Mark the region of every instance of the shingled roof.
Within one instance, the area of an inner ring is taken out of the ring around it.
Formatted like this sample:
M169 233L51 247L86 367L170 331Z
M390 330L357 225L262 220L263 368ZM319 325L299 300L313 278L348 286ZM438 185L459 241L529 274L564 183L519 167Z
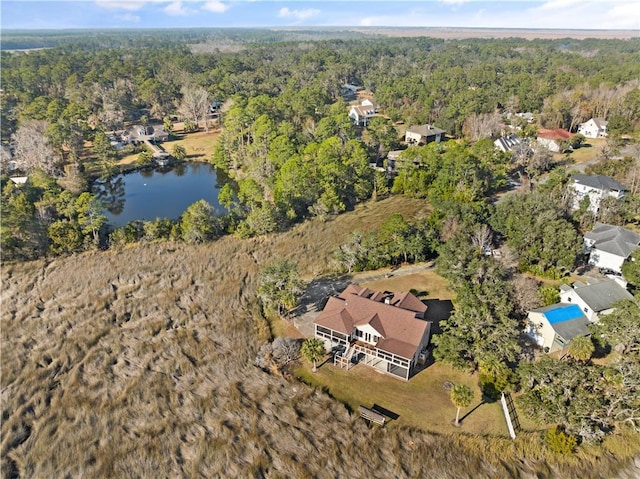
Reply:
M619 183L613 179L607 176L601 175L591 175L578 174L571 176L574 183L580 184L594 188L602 190L610 190L621 191L626 189L625 186Z
M640 243L640 234L619 226L614 226L601 223L596 223L592 231L585 234L583 238L594 241L592 246L602 251L626 258L637 248Z
M425 137L434 136L439 134L443 134L446 132L439 128L429 124L423 124L425 125L410 126L407 130L407 132L418 134Z
M323 310L314 323L348 335L358 326L368 325L377 331L380 337L376 345L378 349L389 352L408 359L413 358L429 325L427 321L418 318L417 315L423 315L427 308L420 300L410 293L384 293L351 284L337 297L330 297Z
M622 300L633 299L633 297L626 289L619 285L616 281L611 279L603 280L589 279L588 283L576 282L571 286L575 292L594 312L598 313L612 308L615 303ZM563 285L560 289L566 291L569 286Z
M542 138L552 140L566 140L574 136L566 130L559 128L556 129L540 129L538 133L538 138Z

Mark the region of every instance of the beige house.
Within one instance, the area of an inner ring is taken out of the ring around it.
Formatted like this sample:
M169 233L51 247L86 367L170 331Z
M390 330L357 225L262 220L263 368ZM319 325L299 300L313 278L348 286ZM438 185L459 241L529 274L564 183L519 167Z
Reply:
M558 128L553 130L547 129L540 129L538 133L537 143L547 148L551 151L557 153L562 151L563 147L563 143L570 139L573 135L566 130Z
M334 352L334 364L349 369L356 363L364 364L382 372L407 380L414 374L419 361L426 351L430 335L431 322L425 320L426 305L412 294L407 292L401 293L378 292L356 285L350 285L336 297L329 298L322 312L314 322L315 337L323 340L327 349Z
M426 144L432 142L438 143L444 139L445 131L430 124L412 126L407 129L405 135L405 142L408 144Z
M529 311L528 316L528 324L525 333L530 337L546 352L553 352L559 350L565 349L573 338L577 336L583 336L589 334L588 326L590 322L578 305L567 303L560 303Z

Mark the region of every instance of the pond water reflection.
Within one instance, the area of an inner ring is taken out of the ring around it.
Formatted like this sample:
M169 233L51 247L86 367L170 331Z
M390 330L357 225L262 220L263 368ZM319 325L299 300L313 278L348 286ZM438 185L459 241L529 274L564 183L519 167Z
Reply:
M105 180L98 180L94 183L93 192L105 205L109 222L113 227L120 227L133 220L142 220L146 221L164 217L176 220L188 206L201 199L208 201L219 213L225 210L217 202L218 191L222 186L218 179L226 181L224 174L207 163L182 163L169 168L148 169L115 176Z

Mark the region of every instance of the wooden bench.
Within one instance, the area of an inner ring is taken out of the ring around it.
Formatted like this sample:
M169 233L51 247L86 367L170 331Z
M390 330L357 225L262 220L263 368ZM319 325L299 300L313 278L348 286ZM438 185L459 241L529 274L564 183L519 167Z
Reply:
M359 413L362 418L369 421L380 425L384 425L385 421L385 417L377 412L371 409L367 408L363 406L359 406Z

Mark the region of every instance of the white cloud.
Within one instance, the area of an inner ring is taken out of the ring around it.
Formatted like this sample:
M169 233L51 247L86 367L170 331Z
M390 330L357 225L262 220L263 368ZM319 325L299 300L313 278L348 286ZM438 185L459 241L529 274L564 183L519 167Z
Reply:
M465 3L467 3L472 0L438 0L442 3L452 5L459 5Z
M133 13L127 13L125 14L115 15L115 18L124 22L137 23L140 21L140 16L132 14Z
M226 4L218 0L208 0L202 7L202 9L210 11L216 13L223 13L229 9L229 5Z
M293 18L297 20L302 21L317 15L321 12L319 11L321 10L310 8L298 10L292 10L287 7L284 7L279 10L278 16L282 18Z
M537 9L541 11L556 11L562 9L572 8L589 3L581 0L548 0L539 7Z
M537 20L537 28L575 28L598 29L638 29L640 25L640 2L632 0L549 0L540 6L530 9L524 14ZM570 17L577 21L572 24L565 21Z
M166 14L173 16L184 16L189 14L189 11L183 5L181 0L177 0L172 2L163 9Z
M129 10L133 11L138 10L143 7L146 2L143 0L97 0L96 5L103 8L112 9L116 9Z

